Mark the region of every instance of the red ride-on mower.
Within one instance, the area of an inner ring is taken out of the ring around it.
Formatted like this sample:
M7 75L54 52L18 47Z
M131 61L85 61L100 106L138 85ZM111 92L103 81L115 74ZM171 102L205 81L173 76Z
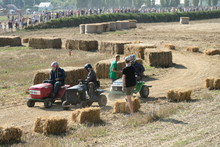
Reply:
M61 87L57 95L55 97L57 98L53 99L51 96L53 91L53 85L50 83L41 83L43 84L38 84L30 87L29 90L29 91L31 98L28 98L27 102L27 106L30 107L34 107L35 103L38 102L43 102L45 108L50 108L55 101L56 100L61 99L62 102L64 98L63 98L66 91L70 86L71 85L66 85Z

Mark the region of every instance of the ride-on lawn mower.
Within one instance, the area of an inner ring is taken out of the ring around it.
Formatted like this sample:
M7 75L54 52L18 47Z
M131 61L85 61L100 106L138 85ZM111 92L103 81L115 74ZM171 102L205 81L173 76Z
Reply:
M28 98L27 102L27 106L30 107L34 107L35 103L38 102L43 102L45 108L50 108L55 101L55 100L59 99L63 100L64 98L65 91L71 86L69 85L62 86L58 92L58 93L55 97L57 98L53 99L51 95L53 91L53 85L50 83L41 83L43 84L38 84L30 87L29 90L29 91L31 98Z
M145 85L145 82L143 81L137 81L137 83L134 90L135 95L136 93L140 93L140 96L143 98L147 98L149 94L149 87L153 87L151 86ZM113 95L120 95L125 94L122 90L122 79L117 79L119 80L114 81L112 85L111 86L111 90L110 94Z
M62 105L64 110L67 110L74 105L80 104L80 107L92 106L93 102L98 102L98 103L100 107L105 106L106 106L107 102L107 97L101 93L105 92L103 91L105 90L98 89L100 84L98 81L98 86L93 85L94 89L93 95L89 96L87 90L88 92L88 87L92 85L89 84L95 84L93 83L86 84L86 82L81 80L78 85L76 85L67 89L65 93L65 101L63 101Z

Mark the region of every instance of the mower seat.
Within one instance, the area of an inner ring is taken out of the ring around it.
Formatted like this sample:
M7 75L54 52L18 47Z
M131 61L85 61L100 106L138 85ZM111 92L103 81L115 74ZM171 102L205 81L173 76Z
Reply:
M63 85L65 86L61 86L61 88L70 88L72 86L68 85Z

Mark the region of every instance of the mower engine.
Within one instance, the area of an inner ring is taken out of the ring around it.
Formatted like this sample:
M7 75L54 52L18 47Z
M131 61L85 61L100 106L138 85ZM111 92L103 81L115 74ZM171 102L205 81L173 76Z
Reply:
M53 85L49 83L41 83L43 84L38 84L30 87L29 90L30 95L32 99L43 99L47 97L49 97L53 90Z

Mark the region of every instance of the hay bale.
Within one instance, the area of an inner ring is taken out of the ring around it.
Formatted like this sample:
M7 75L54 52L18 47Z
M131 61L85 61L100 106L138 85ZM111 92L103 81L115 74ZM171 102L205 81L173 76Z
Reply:
M29 38L23 38L22 41L24 43L28 43L29 42Z
M107 22L102 22L104 23L100 23L103 27L103 32L109 32L110 30L110 24Z
M97 33L99 34L103 32L104 31L103 24L97 24Z
M113 113L130 113L130 110L128 106L126 101L124 100L117 100L114 104ZM133 105L134 111L135 112L137 112L140 108L140 102L138 98L132 98Z
M97 50L98 48L98 41L96 40L67 40L65 44L65 48L68 49L73 49L87 51Z
M116 30L121 30L122 28L121 23L122 22L118 21L116 23Z
M197 46L190 46L192 47L188 47L187 50L188 51L195 52L199 52L199 47Z
M132 41L131 44L139 44L143 43L143 41L135 40L136 41Z
M129 20L130 24L130 28L137 28L137 24L136 26L137 21L135 20Z
M180 17L180 24L189 24L189 19L191 18L187 17Z
M45 124L46 124L47 118L44 118L40 117L36 119L34 125L33 131L39 133L43 133Z
M93 33L97 33L97 24L85 24L85 34Z
M204 51L204 54L209 55L215 55L220 54L220 49L208 49Z
M1 48L3 46L21 46L21 38L17 36L0 36L0 44Z
M169 98L170 100L178 102L186 100L191 100L191 96L192 90L184 89L171 89L173 90L169 90L167 93L168 100Z
M121 23L121 29L130 29L130 24L129 20L124 20L126 21L120 21Z
M10 127L4 128L0 127L0 142L5 143L7 143L13 141L20 141L22 136L22 130L20 128L14 127Z
M86 78L88 73L87 72L83 67L64 67L63 69L65 70L66 74L65 84L74 85L78 84L78 80L80 79L84 79ZM49 74L51 69L47 69L39 71L34 75L33 82L34 86L35 84L39 84L43 82L45 80L49 79Z
M43 129L43 133L47 135L51 134L55 134L55 135L63 133L65 133L67 129L68 120L65 118L49 118L45 123Z
M124 54L124 45L127 44L132 43L128 41L100 41L99 44L99 51L102 53L117 54Z
M211 78L207 78L206 81L206 88L208 88L210 90L216 89L220 89L220 78L215 78L209 77Z
M144 57L146 62L149 66L158 67L169 67L173 65L172 58L172 52L170 51L153 50L145 50L145 57Z
M116 31L116 22L109 22L110 27L110 31Z
M132 55L130 54L135 54L137 57L138 58L144 59L144 52L146 48L156 48L156 46L151 44L146 44L140 43L142 44L126 44L124 47L124 55L127 56Z
M95 69L97 77L97 78L102 79L109 78L109 74L111 62L115 59L109 59L107 60L102 60L96 63L95 65ZM126 65L124 61L119 61L118 64L118 70L122 70L125 66ZM143 59L138 58L137 61L140 63L144 62L141 60ZM118 76L119 79L122 75L123 74L117 74Z
M72 120L77 123L83 123L88 122L95 123L100 122L101 118L100 120L100 108L96 107L88 107L90 108L78 109L72 112Z
M164 48L169 48L167 49L175 50L175 46L171 44L164 44Z
M85 34L85 24L80 24L80 34Z
M46 49L50 48L57 49L61 49L62 47L62 43L61 38L57 38L47 37L49 38L43 37L45 38L30 38L29 41L29 47L36 49Z

